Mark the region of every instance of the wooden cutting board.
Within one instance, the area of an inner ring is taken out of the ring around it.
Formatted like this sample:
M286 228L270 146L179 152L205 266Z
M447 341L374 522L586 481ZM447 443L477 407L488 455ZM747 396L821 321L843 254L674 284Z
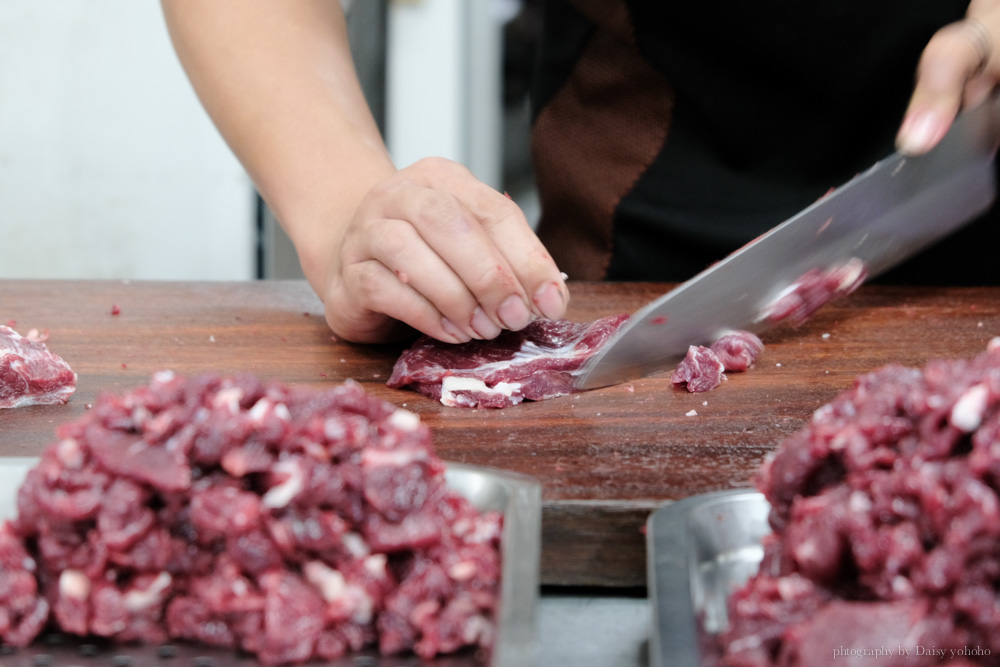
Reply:
M322 306L304 282L211 283L207 282L0 281L0 323L9 323L23 334L32 328L49 331L48 347L65 358L79 375L78 390L67 405L0 410L0 456L37 455L53 438L55 425L82 415L101 392L121 392L146 383L153 372L168 368L183 374L251 372L263 378L319 387L354 378L373 394L420 414L433 430L436 449L445 460L514 470L536 476L543 484L542 583L553 585L644 586L645 580L644 523L651 512L671 500L714 490L747 486L766 453L807 421L813 411L852 383L854 377L888 363L921 365L929 358L971 356L982 351L992 336L1000 334L1000 288L929 289L867 286L840 302L826 306L805 327L779 330L763 336L766 348L755 369L730 377L720 388L702 395L672 388L668 373L586 393L500 410L477 411L446 407L411 392L388 389L384 384L403 345L357 346L334 340L323 319ZM585 321L613 313L631 312L668 289L667 284L573 283L570 319Z

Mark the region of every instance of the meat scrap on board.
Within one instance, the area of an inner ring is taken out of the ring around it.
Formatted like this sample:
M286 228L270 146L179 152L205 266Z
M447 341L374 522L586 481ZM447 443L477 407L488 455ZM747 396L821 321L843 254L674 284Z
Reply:
M683 384L689 392L705 392L717 388L725 378L724 372L742 372L752 367L764 348L763 344L755 334L745 331L736 331L718 338L710 347L690 345L687 354L672 373L671 378L672 383L679 386Z
M42 336L30 336L22 336L10 327L0 324L0 408L15 408L29 405L60 404L66 403L75 390L77 377L66 361L48 349Z

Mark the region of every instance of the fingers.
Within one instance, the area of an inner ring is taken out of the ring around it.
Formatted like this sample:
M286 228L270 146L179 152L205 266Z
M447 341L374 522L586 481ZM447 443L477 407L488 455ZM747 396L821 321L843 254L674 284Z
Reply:
M530 229L522 211L508 197L499 195L495 190L477 182L478 187L466 189L467 199L479 214L481 224L492 241L509 263L517 280L527 293L529 307L534 314L551 319L564 317L569 298L564 276L558 269L545 247Z
M915 89L896 140L897 147L901 152L912 155L922 154L934 147L946 133L961 107L981 102L995 85L1000 68L1000 63L994 53L994 45L998 42L1000 19L996 10L978 10L974 1L966 19L946 26L935 34L923 52L918 66ZM988 4L980 2L978 7Z
M521 315L520 308L512 299L515 295L521 298L531 314L557 320L565 315L569 297L564 277L542 244L531 230L520 208L508 197L479 181L465 168L453 162L431 159L414 166L427 167L416 172L416 181L428 187L444 185L474 215L476 224L487 234L481 241L500 253L489 256L498 261L492 266L484 265L485 256L480 256L476 267L461 267L470 254L461 247L439 236L434 239L448 255L445 259L460 273L486 310L496 301L506 302L513 315ZM502 290L512 277L517 288L497 297L497 290ZM504 317L499 317L504 328L520 329ZM486 278L475 281L474 275L477 270L487 272ZM433 226L422 226L430 237L434 237Z
M465 342L473 338L484 339L493 338L501 332L501 325L488 318L474 316L479 303L457 272L450 267L435 248L424 240L410 221L393 219L380 221L372 225L371 244L365 254L374 262L394 276L395 283L389 301L374 294L368 300L386 314L408 322L417 329L443 340L449 337L458 342ZM469 214L456 205L455 211L443 219L464 218ZM395 303L406 300L405 310L401 310ZM410 309L409 302L419 302L421 307Z
M327 320L333 330L353 342L366 343L380 343L396 338L402 323L440 340L451 343L462 343L471 340L469 336L443 318L437 308L411 286L401 280L380 262L372 260L346 266L342 277L345 289L341 294L347 298L338 302L338 307L327 309Z
M519 208L508 198L478 181L463 167L447 160L423 160L373 188L359 207L344 236L339 253L339 268L328 286L329 301L328 320L334 330L353 340L383 337L385 318L394 318L440 340L452 342L494 338L504 329L521 330L536 315L552 318L564 317L568 298L564 278L529 226Z

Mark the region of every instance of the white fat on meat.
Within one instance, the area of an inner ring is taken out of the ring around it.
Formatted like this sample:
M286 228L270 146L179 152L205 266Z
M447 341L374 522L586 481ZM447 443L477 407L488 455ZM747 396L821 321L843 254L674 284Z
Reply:
M162 602L163 598L162 594L172 584L172 579L169 573L165 572L160 572L147 588L130 590L124 595L123 600L125 608L131 611L138 611L158 604Z
M214 407L227 407L232 414L237 414L240 410L239 403L244 395L244 391L238 387L227 387L218 391L211 400Z
M84 573L78 570L66 569L60 574L58 587L60 596L67 598L84 601L88 599L91 588L91 581Z
M166 384L173 380L176 376L174 372L170 370L164 370L153 373L151 380L151 384Z
M850 494L848 504L851 511L855 513L865 515L872 509L872 502L866 494L860 491L855 491Z
M361 459L363 467L368 468L385 466L395 468L406 466L412 463L427 460L428 456L426 450L415 448L402 448L398 449L367 449L363 451Z
M418 429L420 424L420 417L416 413L402 408L399 408L392 413L388 419L389 423L398 428L405 431L414 431Z
M481 376L489 376L497 372L504 371L519 363L540 358L571 358L575 356L590 354L586 351L577 349L579 338L574 339L557 348L543 348L531 341L525 341L519 349L510 359L485 364L476 368L475 372ZM521 388L521 383L498 382L494 387L489 387L482 379L448 375L442 378L442 393L440 402L449 407L454 407L464 402L455 395L459 392L473 392L478 394L511 396ZM578 375L579 369L572 372Z
M522 387L521 383L498 382L494 387L487 386L484 381L474 378L462 377L451 375L442 379L442 391L440 401L444 406L455 407L463 402L457 394L461 392L473 392L478 394L495 395L502 395L509 398Z
M83 466L85 458L84 453L77 440L70 438L65 438L58 443L56 450L56 455L59 460L67 469L74 470L78 470Z
M363 588L347 582L342 573L320 561L310 561L304 565L303 570L306 580L315 586L323 598L328 604L341 606L351 614L351 620L361 624L366 624L372 620L374 608L374 601L371 597Z
M383 579L386 577L387 556L384 554L373 554L366 557L363 563L364 569L371 575L376 578Z
M370 554L370 547L361 535L353 532L349 532L344 534L341 539L343 547L349 554L355 558L361 558Z
M574 356L574 349L579 344L579 339L575 339L557 348L543 348L531 341L524 341L519 349L513 354L511 358L488 363L478 366L474 369L477 374L487 376L497 372L506 370L518 363L545 357L558 358L566 358ZM581 350L577 350L576 355L586 355L587 353ZM446 376L445 379L456 376Z
M342 573L338 570L331 568L321 561L310 561L304 565L303 572L307 580L317 588L324 600L331 602L340 600L346 591L346 581Z
M476 644L481 642L485 645L491 645L494 628L492 621L480 614L469 617L466 621L462 632L463 640L469 644Z
M474 577L478 569L476 563L470 560L466 560L453 564L448 570L449 577L458 582L468 581Z
M971 387L965 391L953 405L950 415L950 423L963 432L970 433L979 428L987 407L989 395L988 387L981 383Z
M274 472L287 476L284 481L270 488L261 499L261 506L267 509L276 509L286 507L304 488L302 469L297 461L289 459L277 462L273 467Z
M262 397L254 404L248 412L248 416L254 423L261 424L269 412L273 410L276 417L281 421L288 422L291 420L291 415L286 405L282 403L274 403L266 397Z

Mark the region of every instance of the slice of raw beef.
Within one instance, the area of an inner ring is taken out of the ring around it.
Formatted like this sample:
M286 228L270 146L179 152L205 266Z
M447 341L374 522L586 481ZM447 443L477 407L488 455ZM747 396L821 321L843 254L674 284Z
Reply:
M603 318L590 323L537 319L520 331L504 331L496 339L455 345L446 344L426 336L419 338L397 361L387 385L394 388L411 388L448 406L483 408L502 408L528 400L537 401L573 393L575 372L628 320L628 313Z
M75 390L77 376L66 362L48 349L43 341L22 336L8 326L0 325L0 408L11 408L29 405L66 403L70 396Z

